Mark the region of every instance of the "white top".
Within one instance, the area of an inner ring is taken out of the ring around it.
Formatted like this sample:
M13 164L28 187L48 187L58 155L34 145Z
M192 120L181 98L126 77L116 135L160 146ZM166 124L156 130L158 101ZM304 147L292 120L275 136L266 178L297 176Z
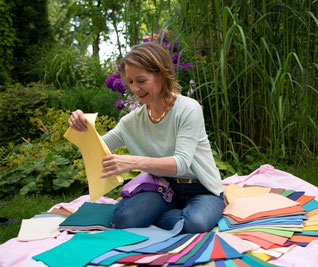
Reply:
M177 174L170 177L189 178L187 179L195 178L210 191L218 196L223 191L220 174L213 157L209 141L206 133L202 108L196 100L179 94L174 105L160 123L154 124L149 118L146 104L138 108L121 118L117 126L102 137L109 148L113 150L121 146L125 145L131 155L135 155L158 158L171 156L175 159L177 167Z

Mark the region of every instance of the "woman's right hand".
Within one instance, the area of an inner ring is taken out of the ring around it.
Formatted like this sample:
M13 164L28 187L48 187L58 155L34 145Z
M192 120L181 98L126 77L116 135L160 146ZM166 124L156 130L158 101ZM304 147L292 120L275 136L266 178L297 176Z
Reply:
M68 122L69 126L78 131L82 132L87 130L87 122L84 116L84 115L83 111L79 110L75 110L77 111L72 112L72 114L68 120Z

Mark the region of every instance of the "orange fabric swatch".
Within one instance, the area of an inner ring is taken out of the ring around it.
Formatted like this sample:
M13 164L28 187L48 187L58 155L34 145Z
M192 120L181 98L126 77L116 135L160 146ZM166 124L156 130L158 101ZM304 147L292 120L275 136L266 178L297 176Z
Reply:
M250 216L243 219L230 214L228 216L232 217L235 220L239 222L241 222L258 219L259 218L267 217L271 217L287 214L291 214L299 212L304 212L305 210L299 205L295 206L280 209L262 212L256 213Z
M294 235L288 240L290 241L302 243L308 243L314 240L318 240L318 236L310 236L298 235Z
M301 204L301 206L305 205L305 204L314 199L316 198L313 196L309 196L303 195L301 196L296 200L295 201Z
M250 232L240 232L240 234L245 234L257 237L275 244L282 245L288 240L288 238L264 232L256 231L252 231Z
M308 216L306 217L310 217L314 215L318 214L318 209L313 209L315 210L312 210L304 215Z

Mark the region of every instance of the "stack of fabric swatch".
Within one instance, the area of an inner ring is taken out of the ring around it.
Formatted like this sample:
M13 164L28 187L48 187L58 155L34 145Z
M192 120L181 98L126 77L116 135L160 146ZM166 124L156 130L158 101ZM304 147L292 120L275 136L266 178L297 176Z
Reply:
M299 202L306 211L306 219L304 222L305 224L301 232L299 232L295 233L292 237L288 239L288 244L296 244L304 247L308 245L311 241L316 240L318 239L318 202L312 196L308 196L304 195L304 192L294 192L302 195L295 201Z
M318 209L318 204L314 197L304 196L304 192L296 192L292 190L278 189L254 186L241 187L234 184L230 184L225 189L226 201L228 204L225 209L223 218L219 222L219 231L233 234L241 239L250 241L259 246L253 249L252 253L264 260L268 260L273 257L276 258L289 251L295 244L300 245L305 245L309 242L318 238L317 231L317 217L314 217L318 212L312 212L310 219L308 221L308 210Z

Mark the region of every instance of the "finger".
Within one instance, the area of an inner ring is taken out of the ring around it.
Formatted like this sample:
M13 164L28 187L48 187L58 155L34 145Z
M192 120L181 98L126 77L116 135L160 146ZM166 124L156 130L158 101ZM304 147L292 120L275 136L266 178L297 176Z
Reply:
M114 170L112 167L107 167L109 168L104 168L102 171L103 174L99 177L101 178L105 178L118 174L118 173L115 168Z
M72 124L74 129L78 129L80 131L86 131L87 129L86 122L86 118L85 120L84 114L81 110L77 110L77 111L72 112L71 121Z
M72 121L73 120L69 120L69 124L71 128L75 129L77 131L82 132L82 129L80 128L76 125L74 120Z

